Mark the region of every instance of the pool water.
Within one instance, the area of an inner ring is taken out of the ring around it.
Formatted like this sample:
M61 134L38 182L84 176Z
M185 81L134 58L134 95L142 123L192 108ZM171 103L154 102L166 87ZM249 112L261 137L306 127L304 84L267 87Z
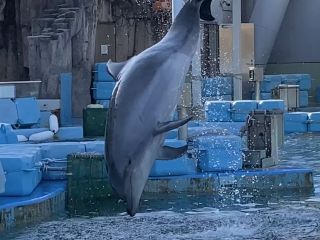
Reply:
M108 200L109 207L105 208L106 202L92 205L76 215L66 216L34 226L28 227L6 235L5 239L96 239L226 239L320 239L320 153L319 149L320 143L320 135L310 134L293 134L286 137L285 143L280 152L280 165L285 166L306 167L314 169L314 180L315 188L314 192L281 193L267 192L258 195L240 190L222 191L214 196L206 194L193 195L179 194L144 195L141 203L140 212L133 219L125 214L123 204L116 199Z

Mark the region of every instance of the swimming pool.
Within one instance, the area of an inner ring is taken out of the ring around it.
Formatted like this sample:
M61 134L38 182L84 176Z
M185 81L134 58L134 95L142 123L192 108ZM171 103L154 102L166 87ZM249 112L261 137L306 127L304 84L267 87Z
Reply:
M237 190L229 191L222 191L214 196L206 194L189 195L185 194L170 194L144 195L139 212L133 219L125 215L123 205L116 199L109 199L109 208L105 208L106 202L95 204L72 216L63 216L54 220L37 225L28 227L6 235L5 239L135 239L320 239L320 153L318 149L320 142L320 135L312 134L293 134L286 137L285 143L280 152L280 164L284 166L309 167L314 169L314 178L315 192L299 192L295 194L266 192L258 195Z

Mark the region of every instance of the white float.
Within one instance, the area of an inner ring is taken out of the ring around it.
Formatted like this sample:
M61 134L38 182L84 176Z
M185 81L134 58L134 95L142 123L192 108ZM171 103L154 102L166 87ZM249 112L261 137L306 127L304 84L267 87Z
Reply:
M22 135L17 135L18 142L24 142L28 141L28 138L26 136Z
M54 134L52 131L45 131L41 132L33 134L29 137L29 141L42 141L47 140L53 138Z
M51 131L55 134L57 133L59 129L59 125L57 116L53 114L51 114L49 118L49 127L50 131Z

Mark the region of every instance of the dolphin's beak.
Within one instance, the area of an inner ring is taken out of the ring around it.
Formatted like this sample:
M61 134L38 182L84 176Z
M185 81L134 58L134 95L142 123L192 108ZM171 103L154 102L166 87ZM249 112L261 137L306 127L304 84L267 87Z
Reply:
M136 211L135 210L131 208L127 208L127 212L132 218L136 213Z

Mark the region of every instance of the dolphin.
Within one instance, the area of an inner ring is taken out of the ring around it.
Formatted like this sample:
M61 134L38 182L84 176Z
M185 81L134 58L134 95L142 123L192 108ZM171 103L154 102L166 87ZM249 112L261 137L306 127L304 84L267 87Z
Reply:
M112 188L126 201L128 214L132 217L136 214L141 196L155 159L172 159L180 156L186 152L187 146L173 148L163 145L166 133L187 123L192 118L170 121L171 117L180 99L185 78L196 50L199 39L200 29L200 6L204 0L188 0L176 18L168 32L161 41L125 62L117 63L109 61L107 65L107 70L117 81L110 101L105 138L105 154L109 179Z

